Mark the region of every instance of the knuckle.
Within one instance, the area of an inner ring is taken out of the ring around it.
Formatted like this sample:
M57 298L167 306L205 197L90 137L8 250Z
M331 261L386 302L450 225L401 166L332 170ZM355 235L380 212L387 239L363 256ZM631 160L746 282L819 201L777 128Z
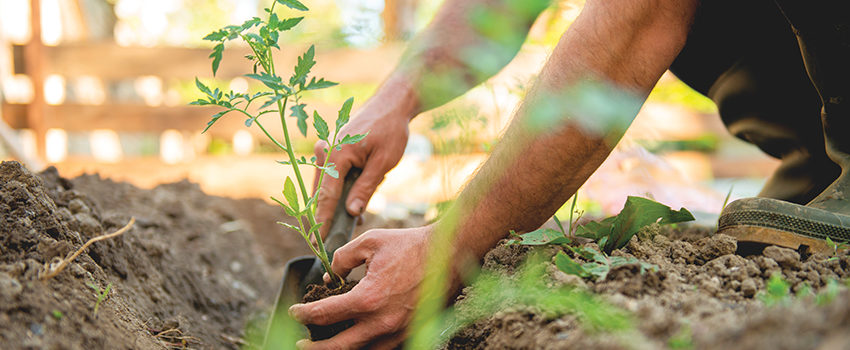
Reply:
M401 326L401 319L396 316L389 315L381 317L376 320L376 327L382 334L393 333L399 330Z
M322 304L316 304L310 311L309 323L320 325L325 325L328 320L328 314L325 308Z
M360 300L361 304L361 311L366 312L374 311L380 309L383 304L385 303L385 299L383 294L373 288L368 288L362 292Z

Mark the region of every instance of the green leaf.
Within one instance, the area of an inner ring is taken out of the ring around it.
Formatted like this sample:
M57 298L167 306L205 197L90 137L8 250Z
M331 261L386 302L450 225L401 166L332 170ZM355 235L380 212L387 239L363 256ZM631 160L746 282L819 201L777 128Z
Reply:
M601 222L592 222L579 227L576 235L597 240L601 249L607 253L625 246L632 237L643 227L654 223L667 224L694 220L693 215L686 209L682 208L678 211L674 210L667 206L645 198L629 196L621 212L616 216L607 218Z
M254 17L244 22L240 28L242 31L247 30L255 26L259 25L264 21L258 17Z
M315 129L320 140L328 141L329 133L328 125L327 124L317 111L314 111L313 116L313 125Z
M297 125L302 135L306 137L307 131L307 124L306 120L308 119L308 115L304 110L305 104L299 104L291 107L290 109L292 113L291 116L297 118Z
M571 242L564 234L555 230L545 228L543 229L539 229L534 231L519 235L520 240L512 240L508 242L511 244L516 244L533 246L542 245L567 244Z
M268 100L260 107L260 110L262 110L277 103L279 101L285 97L286 96L280 95L274 95Z
M196 77L195 81L196 85L197 88L202 92L208 96L212 97L212 91L205 85Z
M277 2L290 8L293 9L301 11L308 11L309 9L303 4L300 1L296 0L276 0Z
M368 134L367 132L367 134L345 135L339 142L340 145L345 144L354 144L359 142L363 140Z
M564 228L560 220L557 216L553 216L553 218L559 228L564 235L567 235L567 233Z
M260 73L262 74L246 74L245 77L251 78L257 80L261 82L268 87L274 90L285 90L283 85L282 80L279 76L269 74L265 72Z
M283 222L278 221L277 224L290 228L298 232L300 232L300 228L296 226ZM296 216L293 214L289 214L287 211L287 214L291 216Z
M335 164L330 164L321 168L325 173L333 178L337 179L339 178L339 174L337 170L335 168Z
M337 120L336 121L336 132L338 133L344 125L348 123L353 104L353 97L347 99L339 111Z
M589 272L580 264L571 259L571 258L562 251L559 251L555 257L555 263L558 269L566 273L578 276L583 278L585 277L589 277Z
M251 127L254 121L254 119L252 118L247 118L244 123L246 127Z
M304 18L305 17L298 17L294 18L289 18L279 22L277 28L278 31L284 31L289 30L299 24Z
M311 45L309 49L302 55L298 58L297 63L294 69L294 73L290 80L289 84L293 86L297 84L304 84L307 76L312 68L316 63L314 59L315 51L314 45Z
M212 52L209 57L213 59L212 66L213 76L215 76L220 65L224 48L224 43L220 43L215 46Z
M207 124L206 128L201 132L204 133L216 122L223 116L228 113L232 111L230 110L226 110L215 114L212 118Z
M293 182L290 177L287 177L285 181L283 193L290 207L296 212L300 211L299 206L297 192Z
M313 77L309 83L305 86L304 90L315 90L327 88L332 87L337 85L339 84L335 82L327 81L322 78L318 80L317 81L315 77Z
M227 38L229 32L223 29L221 29L216 31L209 34L203 38L203 40L208 41L221 41Z

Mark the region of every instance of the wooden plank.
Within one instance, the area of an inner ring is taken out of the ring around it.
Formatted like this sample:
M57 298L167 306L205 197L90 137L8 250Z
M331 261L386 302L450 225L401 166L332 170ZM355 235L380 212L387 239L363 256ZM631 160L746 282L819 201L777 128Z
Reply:
M121 79L149 75L167 78L190 79L196 76L212 77L208 49L194 48L160 47L149 48L137 47L121 47L113 43L80 43L45 48L48 74L59 74L68 77L87 75L97 76L106 79ZM319 50L316 55L317 64L313 71L317 75L333 81L346 83L357 82L380 82L389 74L402 52L401 45L390 45L366 51L351 49ZM253 66L243 57L251 53L247 47L234 47L226 49L217 77L228 79L250 72ZM288 72L295 64L298 56L305 51L306 47L287 47L276 55L276 64L280 71Z
M218 107L174 106L151 107L142 105L116 104L95 106L91 105L67 104L63 105L45 105L45 125L49 128L58 128L73 132L86 131L97 129L110 129L121 132L161 132L168 129L195 132L200 131L205 127L211 116L222 109ZM213 136L230 138L236 130L244 129L245 116L234 112L220 119L208 132ZM27 127L26 119L28 106L20 104L2 104L2 116L12 128L18 129ZM268 115L264 118L264 125L275 137L282 137L279 119L273 115ZM310 110L316 109L320 114L330 116L335 114L338 106L324 105L307 102ZM287 125L294 129L295 119L287 117ZM251 127L252 132L259 135L261 131Z
M44 91L44 47L41 37L41 5L40 0L31 0L31 15L30 19L31 37L24 50L26 72L32 82L33 96L31 103L27 105L26 116L26 127L32 129L35 135L36 141L36 153L38 157L45 157L45 141L46 129L44 117L45 98Z

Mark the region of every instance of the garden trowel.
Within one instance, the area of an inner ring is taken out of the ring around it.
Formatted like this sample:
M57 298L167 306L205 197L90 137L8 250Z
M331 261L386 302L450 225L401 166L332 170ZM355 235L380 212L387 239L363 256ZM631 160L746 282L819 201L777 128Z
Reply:
M270 317L264 338L263 349L276 349L291 348L296 340L300 338L303 328L288 315L288 308L292 305L301 301L306 292L307 286L311 284L322 284L325 271L320 260L312 255L295 258L287 262L273 311ZM353 167L346 176L340 198L335 209L329 231L324 243L328 255L331 260L334 252L349 241L353 233L357 218L350 215L345 208L345 201L355 181L359 177L361 170Z

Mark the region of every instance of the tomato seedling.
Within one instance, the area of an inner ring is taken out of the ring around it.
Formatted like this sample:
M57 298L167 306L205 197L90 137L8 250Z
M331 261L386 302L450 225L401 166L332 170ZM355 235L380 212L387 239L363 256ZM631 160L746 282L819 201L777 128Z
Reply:
M255 17L239 25L226 26L207 35L204 39L216 43L211 54L213 76L217 73L227 41L242 40L251 48L253 54L246 56L253 66L252 72L244 76L262 83L266 90L252 95L211 89L196 78L196 87L207 96L190 103L198 106L213 105L223 107L222 111L216 113L208 123L205 132L227 113L235 112L246 118L244 124L248 127L257 126L271 142L288 156L287 160L277 162L292 167L295 180L288 176L284 182L283 199L271 198L280 205L286 213L297 220L297 225L277 222L282 225L297 231L307 243L311 250L321 261L326 271L343 286L344 281L331 271L328 255L318 229L323 224L316 221L317 200L325 175L337 178L339 174L333 163L319 164L316 158L297 157L293 148L290 131L285 120L287 110L296 120L297 129L303 137L307 136L309 115L301 98L305 91L329 88L338 84L321 78L310 77L310 72L316 63L314 45L300 56L288 80L280 76L275 66L274 53L281 50L279 44L280 34L292 29L303 20L304 16L280 19L274 7L279 4L297 12L308 12L308 8L298 0L276 0L265 11L268 15L266 19ZM329 146L325 151L327 160L334 150L340 150L342 145L358 143L366 134L340 135L341 128L348 123L354 99L350 98L341 106L333 130L317 111L312 112L312 124L319 139L325 141ZM284 139L279 140L272 136L264 126L260 118L268 114L276 115L280 119ZM311 195L301 173L301 165L321 169L315 190ZM254 101L261 101L262 105L255 111L248 109Z

